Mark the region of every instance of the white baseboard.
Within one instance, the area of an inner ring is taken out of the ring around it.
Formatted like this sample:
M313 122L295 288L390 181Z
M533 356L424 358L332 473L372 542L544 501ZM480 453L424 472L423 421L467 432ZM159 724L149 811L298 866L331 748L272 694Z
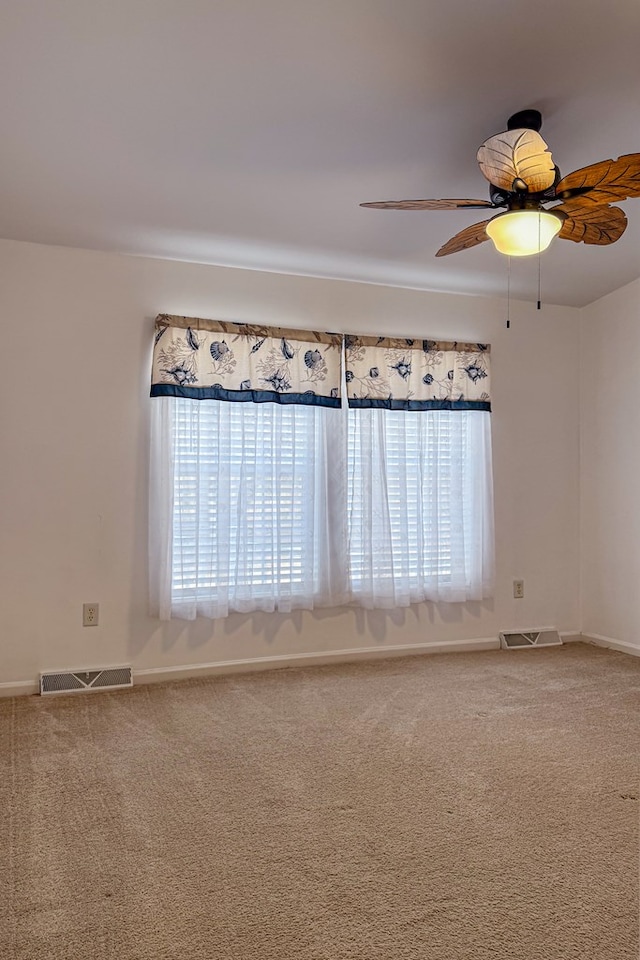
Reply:
M564 632L560 631L559 634L563 642L564 643L575 642L579 642L584 639L582 634L578 631L574 631Z
M286 655L279 655L247 659L134 670L134 683L148 683L215 675L251 672L300 666L326 665L336 663L389 658L412 655L458 652L468 652L499 649L499 639L495 637L474 639L466 641L448 641L437 643L395 645L361 648L354 648L315 654L302 653Z
M322 653L300 653L253 658L151 668L133 669L134 684L163 682L214 675L235 674L300 666L311 666L418 655L499 650L500 642L498 637L475 638L477 639L398 645L385 645L361 648L352 648ZM640 656L640 649L629 644L620 644L608 638L583 635L576 631L559 633L564 643L585 640ZM37 680L0 683L0 697L20 696L38 694L39 684Z
M11 697L37 694L39 691L39 682L37 681L24 681L6 682L0 683L0 697Z
M634 656L640 656L640 646L623 641L619 641L608 637L596 634L583 633L581 639L592 644Z

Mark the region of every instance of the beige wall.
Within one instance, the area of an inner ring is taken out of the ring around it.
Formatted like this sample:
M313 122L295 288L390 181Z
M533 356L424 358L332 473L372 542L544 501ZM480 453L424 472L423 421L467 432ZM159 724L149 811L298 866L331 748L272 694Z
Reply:
M578 504L579 476L578 368L579 310L512 304L512 328L506 331L502 301L247 271L2 241L0 247L3 364L1 377L2 467L0 474L0 684L33 681L40 670L133 662L135 670L299 653L495 637L502 628L552 625L569 632L578 631ZM493 350L494 415L493 420L498 588L493 602L463 605L423 605L396 612L326 611L316 614L231 616L227 620L161 623L147 617L147 505L148 379L153 318L160 311L280 325L492 342ZM82 601L100 602L100 627L81 627ZM525 600L512 600L512 578L525 578ZM625 375L617 387L629 400L638 379Z
M597 637L610 638L623 648L627 645L640 650L640 522L638 470L640 455L640 281L636 281L585 308L583 313L581 340L581 559L583 632Z

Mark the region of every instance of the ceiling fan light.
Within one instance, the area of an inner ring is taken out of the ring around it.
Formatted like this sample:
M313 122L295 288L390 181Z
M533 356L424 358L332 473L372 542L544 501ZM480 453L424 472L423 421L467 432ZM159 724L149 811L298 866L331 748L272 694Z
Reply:
M550 212L541 210L513 210L496 216L486 225L486 232L493 242L498 252L511 256L528 256L544 251L561 229L562 221L560 217Z

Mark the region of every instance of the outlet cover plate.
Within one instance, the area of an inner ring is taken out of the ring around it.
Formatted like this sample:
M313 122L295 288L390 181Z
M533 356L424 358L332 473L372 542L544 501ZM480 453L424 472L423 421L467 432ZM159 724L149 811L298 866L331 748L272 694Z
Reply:
M99 603L83 603L83 626L87 627L90 626L97 626L99 622Z

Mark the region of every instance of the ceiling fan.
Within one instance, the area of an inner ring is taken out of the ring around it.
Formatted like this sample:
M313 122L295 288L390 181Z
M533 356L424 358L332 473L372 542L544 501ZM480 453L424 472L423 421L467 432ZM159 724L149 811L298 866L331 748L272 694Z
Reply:
M503 209L507 211L461 230L439 249L435 256L441 257L475 246L491 238L498 251L507 255L526 256L545 250L556 235L563 239L599 245L608 245L618 240L626 229L627 219L623 210L611 203L640 196L640 152L589 165L563 177L539 131L542 125L541 112L528 108L509 117L506 131L489 138L478 148L477 159L481 172L490 185L490 200L455 199L388 201L360 204L364 207L406 210Z

